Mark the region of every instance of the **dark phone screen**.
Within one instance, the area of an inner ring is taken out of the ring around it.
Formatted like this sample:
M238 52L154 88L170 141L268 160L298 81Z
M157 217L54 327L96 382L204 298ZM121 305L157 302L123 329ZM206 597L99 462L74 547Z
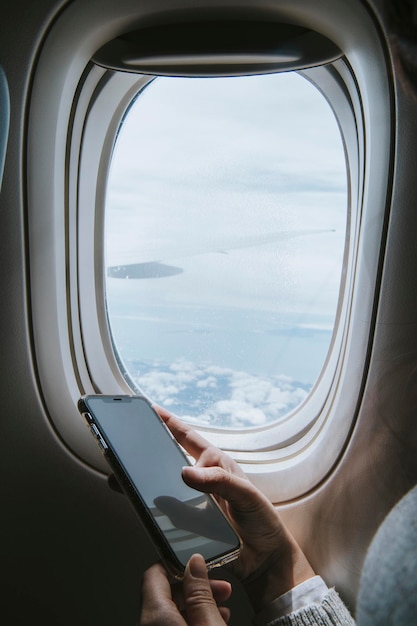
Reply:
M182 468L188 461L159 418L146 401L137 397L90 397L85 399L85 404L107 443L110 447L153 516L156 523L164 535L180 562L185 566L191 555L197 552L203 555L208 562L239 547L239 539L210 497L187 486L182 479L181 472Z

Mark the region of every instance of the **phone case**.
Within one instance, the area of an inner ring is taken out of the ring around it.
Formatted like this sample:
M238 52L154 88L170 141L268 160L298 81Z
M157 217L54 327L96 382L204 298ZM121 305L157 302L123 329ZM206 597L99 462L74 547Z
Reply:
M95 422L85 401L92 396L83 396L78 403L78 407L97 443L119 484L133 506L169 573L173 578L181 580L184 573L184 567L178 559L165 537L156 523L152 515L133 485L111 448ZM240 539L234 529L238 542L237 549L205 562L209 570L226 564L234 560L239 556L241 545ZM225 517L213 496L209 496L214 505L224 518ZM188 459L184 453L184 464L190 464ZM142 397L149 406L155 412L148 400ZM155 414L165 427L169 431L159 416ZM99 396L111 398L115 396Z

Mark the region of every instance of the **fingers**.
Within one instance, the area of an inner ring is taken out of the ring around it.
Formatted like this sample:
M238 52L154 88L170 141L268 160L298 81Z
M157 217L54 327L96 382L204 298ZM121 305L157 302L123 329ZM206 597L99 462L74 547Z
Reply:
M167 572L161 564L154 565L145 572L142 584L142 607L139 626L195 626L222 626L229 621L230 611L227 607L216 605L226 601L230 598L232 590L230 582L222 580L209 580L204 559L201 555L194 555L190 560L185 571L181 594L182 598L179 608L174 602L172 596L172 591ZM186 620L182 617L181 612L185 614Z
M191 487L207 493L211 493L224 499L235 509L242 510L255 513L259 509L267 509L274 512L274 519L276 518L275 511L269 501L247 478L233 474L220 467L211 467L185 466L182 471L183 480Z
M200 491L211 493L218 498L220 504L232 523L242 540L243 546L240 559L237 564L240 579L248 576L251 570L255 571L270 553L274 552L281 546L286 546L290 540L288 533L282 523L276 510L268 499L246 478L233 474L219 467L204 468L194 466L192 467L184 467L182 472L183 480L190 486Z
M209 581L213 597L217 604L225 602L230 599L230 597L232 592L232 588L231 583L225 580L215 579L210 579Z
M230 599L232 591L232 587L229 581L218 579L209 579L210 590L219 610L221 614L225 613L226 617L230 612L226 607L218 606ZM175 583L171 589L173 599L182 615L185 613L185 602L183 584L182 582L180 583ZM228 620L224 618L226 622Z
M240 558L232 564L234 573L243 583L255 608L259 610L276 596L286 592L295 584L314 576L314 572L300 548L281 520L278 512L266 496L251 483L236 463L227 455L208 442L192 428L165 410L157 408L166 425L183 448L196 459L196 465L183 468L182 474L184 482L199 491L213 494L226 514L232 522L242 540L242 547ZM227 620L227 613L221 609L221 613ZM203 624L194 622L195 626Z
M160 564L155 564L145 572L142 584L142 606L140 620L139 622L140 626L163 626L166 624L183 626L184 622L172 599L171 588L165 568Z
M239 475L243 477L244 473L236 463L226 454L214 446L198 433L190 426L174 416L165 409L156 405L153 406L181 446L196 460L196 465L204 467L220 466L232 473Z
M217 608L224 623L228 624L231 614L231 612L229 608L224 606L221 606Z
M210 581L208 577L206 565L204 559L201 555L196 554L192 556L186 568L183 583L183 588L185 604L186 621L189 626L224 626L229 616L229 611L224 607L218 608L213 593L213 589L222 597L226 600L230 597L231 588L226 581Z
M189 453L197 460L205 450L210 446L209 442L200 435L192 428L162 408L154 405L155 410L156 410L176 439L185 449Z

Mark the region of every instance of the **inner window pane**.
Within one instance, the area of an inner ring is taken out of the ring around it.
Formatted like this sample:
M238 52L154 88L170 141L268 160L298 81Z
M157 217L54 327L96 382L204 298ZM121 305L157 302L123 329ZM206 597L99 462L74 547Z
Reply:
M260 76L204 79L159 78L152 81L131 106L121 126L114 151L108 183L105 214L106 291L109 323L120 362L135 384L152 399L185 419L224 428L246 428L278 421L304 401L323 367L334 327L341 278L347 214L346 162L339 129L331 108L319 91L299 74L292 73Z

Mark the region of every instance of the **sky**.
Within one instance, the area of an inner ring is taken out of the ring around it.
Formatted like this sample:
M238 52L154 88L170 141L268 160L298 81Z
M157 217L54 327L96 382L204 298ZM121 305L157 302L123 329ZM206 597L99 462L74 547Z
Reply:
M106 202L106 266L117 267L133 263L160 271L164 277L125 279L107 277L107 301L110 323L117 350L135 382L147 395L193 420L246 426L278 420L303 400L319 374L330 343L339 291L347 215L346 168L340 132L329 105L315 87L296 73L249 77L208 79L159 78L151 83L133 104L119 133L112 162ZM255 394L256 385L266 393Z

